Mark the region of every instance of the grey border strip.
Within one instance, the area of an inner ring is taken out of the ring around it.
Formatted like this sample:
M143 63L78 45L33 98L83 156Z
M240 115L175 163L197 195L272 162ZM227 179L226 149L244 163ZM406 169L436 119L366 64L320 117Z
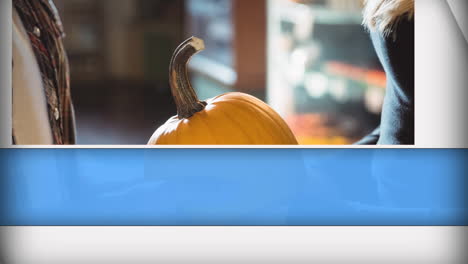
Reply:
M11 61L12 55L12 1L10 0L0 0L0 78L0 147L10 146L12 141L11 125L12 117L12 100L11 102L12 94L12 59Z

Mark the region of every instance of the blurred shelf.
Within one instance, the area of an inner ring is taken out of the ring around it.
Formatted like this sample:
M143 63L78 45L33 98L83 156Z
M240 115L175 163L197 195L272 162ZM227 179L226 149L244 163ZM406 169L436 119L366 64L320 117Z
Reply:
M331 9L320 8L315 7L312 10L316 23L327 24L362 24L362 15L360 12L352 11L330 10Z
M189 65L189 69L193 72L207 77L226 86L231 86L231 87L235 85L237 81L237 74L234 69L219 62L202 55L197 55L192 58Z
M303 17L312 16L314 23L325 24L362 24L362 12L355 10L341 10L331 9L326 7L293 2L285 1L280 3L281 9L281 17L282 19L293 23L299 19L297 18Z
M187 1L186 14L187 36L194 35L204 40L206 48L202 53L193 57L189 66L192 71L224 86L230 87L234 90L251 93L256 92L265 93L266 81L266 54L265 50L266 42L266 0L245 1L223 0L199 0L195 1Z
M308 145L324 144L329 145L351 144L369 132L377 125L385 92L386 78L376 56L369 35L362 26L362 2L358 0L345 0L341 1L329 0L269 0L269 46L268 50L269 66L269 103L281 113L301 144Z
M380 70L376 70L368 69L357 66L351 64L334 61L330 61L324 64L324 72L328 73L329 75L338 76L351 80L359 82L366 84L366 88L374 87L378 87L384 89L386 88L386 76L384 72Z

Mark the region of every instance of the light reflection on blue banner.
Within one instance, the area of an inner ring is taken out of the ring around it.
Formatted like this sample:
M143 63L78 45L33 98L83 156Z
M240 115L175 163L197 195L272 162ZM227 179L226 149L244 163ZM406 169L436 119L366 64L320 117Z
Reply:
M464 225L468 224L468 208L465 195L468 150L391 149L33 149L0 149L2 181L2 201L0 225Z

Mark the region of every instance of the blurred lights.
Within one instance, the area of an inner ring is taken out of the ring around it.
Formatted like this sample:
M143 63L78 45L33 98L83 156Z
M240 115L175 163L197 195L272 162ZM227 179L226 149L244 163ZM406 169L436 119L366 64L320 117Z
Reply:
M330 93L335 100L339 102L345 102L347 101L349 97L348 94L347 87L346 83L342 80L338 79L336 79L331 82L330 83Z
M319 98L323 96L327 93L329 82L328 78L323 74L316 72L314 73L308 74L305 79L305 88L309 95L314 98Z
M289 60L289 64L287 70L287 77L291 84L297 85L301 83L303 80L304 76L307 66L307 51L304 49L295 49L291 54Z
M381 111L384 99L384 90L380 88L376 87L370 87L368 90L367 88L364 98L365 105L367 110L372 113L379 114Z
M361 26L362 18L362 0L270 0L271 10L269 21L271 26L271 47L269 52L270 70L270 101L280 102L280 108L287 104L293 109L284 116L300 144L349 144L358 140L376 121L381 110L386 84L386 77L382 70L374 68L372 57L373 50L367 45L368 53L362 52L366 57L359 60L355 58L360 55L342 56L347 51L352 52L357 49L359 44L369 44L370 40L366 34L357 34L356 41L340 41L339 34L346 34L346 26L353 30ZM271 93L272 87L277 87L281 92ZM286 93L289 99L285 101ZM330 42L336 40L335 44Z
M305 9L303 13L299 16L295 17L294 22L295 26L294 29L294 34L297 40L302 41L308 40L311 36L313 31L314 21L314 17L313 13L308 10L310 9Z
M299 144L306 145L314 145L318 144L333 145L339 145L348 144L352 143L352 141L340 135L343 133L329 124L331 121L327 114L321 113L309 113L307 114L302 114L292 115L287 118L286 121L291 128L297 139Z
M352 80L363 82L374 86L385 87L386 83L386 77L384 72L375 70L370 70L356 66L340 62L335 61L331 61L325 64L325 70L330 73L348 78Z
M305 74L307 70L313 63L319 55L319 51L317 46L313 45L310 45L305 47L299 47L292 51L290 55L289 60L288 66L286 70L287 76L290 83L294 85L298 85L304 82Z

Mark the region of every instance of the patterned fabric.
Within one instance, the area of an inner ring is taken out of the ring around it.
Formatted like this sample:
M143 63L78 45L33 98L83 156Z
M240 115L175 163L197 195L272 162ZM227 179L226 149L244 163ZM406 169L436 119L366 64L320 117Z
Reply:
M68 61L62 40L65 35L57 10L51 0L13 0L13 4L23 23L28 35L40 69L47 100L48 112L50 124L53 136L54 144L75 144L75 123L70 91L69 68Z

